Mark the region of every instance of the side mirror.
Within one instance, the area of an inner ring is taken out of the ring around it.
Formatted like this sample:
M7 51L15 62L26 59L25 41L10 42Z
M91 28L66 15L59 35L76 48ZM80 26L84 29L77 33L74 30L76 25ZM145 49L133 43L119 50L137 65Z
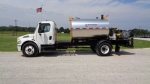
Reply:
M38 33L42 33L44 32L40 29L39 28Z
M43 33L43 30L40 22L39 25L38 33Z

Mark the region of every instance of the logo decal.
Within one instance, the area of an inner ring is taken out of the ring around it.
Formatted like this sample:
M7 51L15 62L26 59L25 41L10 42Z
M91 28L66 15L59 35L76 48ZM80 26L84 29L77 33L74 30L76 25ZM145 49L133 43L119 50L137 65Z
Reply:
M85 27L97 27L97 24L85 24Z

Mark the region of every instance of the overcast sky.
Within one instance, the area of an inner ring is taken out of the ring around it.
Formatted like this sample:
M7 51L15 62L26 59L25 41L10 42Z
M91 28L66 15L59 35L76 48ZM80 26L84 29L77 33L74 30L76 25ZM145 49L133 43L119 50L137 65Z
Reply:
M29 25L33 27L36 27L37 23L41 20L41 13L37 13L36 10L36 8L42 7L40 6L43 5L42 10L42 20L51 20L56 22L58 28L61 27L68 27L69 29L69 24L68 17L77 17L85 19L94 19L97 17L99 17L100 19L101 14L105 14L104 15L108 14L110 16L106 19L108 19L110 23L110 27L117 27L120 29L126 29L141 28L150 30L150 0L0 0L0 26L4 26L15 25L15 19L18 20L17 23L18 26L22 26L29 27Z

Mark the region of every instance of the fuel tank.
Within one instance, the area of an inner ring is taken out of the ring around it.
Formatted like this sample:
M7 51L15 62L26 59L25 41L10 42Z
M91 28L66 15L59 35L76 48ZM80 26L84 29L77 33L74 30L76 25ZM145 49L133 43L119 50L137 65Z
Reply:
M72 38L83 38L92 37L98 35L108 35L109 33L109 24L108 20L96 19L71 19L70 22L70 27L71 27L70 31L71 29L70 33Z

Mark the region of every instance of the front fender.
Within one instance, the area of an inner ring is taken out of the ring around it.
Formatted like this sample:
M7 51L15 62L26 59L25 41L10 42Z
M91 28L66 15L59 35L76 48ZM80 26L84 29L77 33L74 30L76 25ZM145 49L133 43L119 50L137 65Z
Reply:
M31 42L37 45L39 53L41 53L41 45L36 41L28 39L28 40L22 42L21 45L21 51L23 46L25 43Z
M107 40L102 40L98 42L100 43L98 44L105 42L111 44L111 42Z

